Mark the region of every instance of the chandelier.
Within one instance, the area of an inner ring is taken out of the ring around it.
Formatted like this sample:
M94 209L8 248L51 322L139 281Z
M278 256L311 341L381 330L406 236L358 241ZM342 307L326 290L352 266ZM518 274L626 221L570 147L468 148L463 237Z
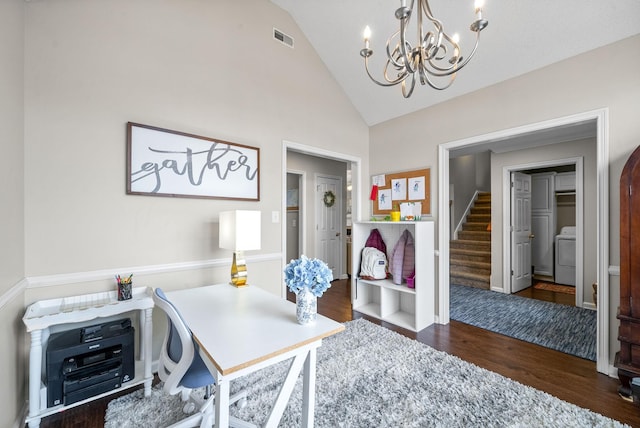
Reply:
M457 34L451 36L445 33L442 22L433 16L428 0L411 0L409 8L406 0L401 0L401 6L395 12L395 16L400 22L400 29L389 37L386 44L387 60L383 70L384 81L380 81L374 78L369 69L369 57L373 56L373 51L369 47L371 31L368 25L364 31L364 47L359 53L364 59L366 72L372 81L381 86L394 86L401 83L402 93L405 98L410 97L413 92L417 78L423 86L427 84L433 88L439 90L447 89L455 80L457 71L463 68L474 55L478 46L481 31L488 25L488 21L482 18L482 0L476 0L475 7L476 18L470 26L470 30L476 33L476 41L472 51L465 59L460 54L459 38ZM417 33L418 39L416 45L412 46L407 37L407 33L414 10L415 3L417 3ZM432 28L423 29L423 23L431 24ZM442 83L440 78L448 78Z

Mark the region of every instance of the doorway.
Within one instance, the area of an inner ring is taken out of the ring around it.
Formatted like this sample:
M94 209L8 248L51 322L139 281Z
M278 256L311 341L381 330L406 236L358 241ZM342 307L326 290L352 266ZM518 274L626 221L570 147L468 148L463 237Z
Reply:
M340 210L342 222L340 234L341 242L341 249L340 253L345 254L347 241L347 222L351 220L358 221L361 210L361 175L362 163L361 158L349 155L284 140L282 156L283 167L282 188L283 212L287 212L287 173L292 172L309 177L312 171L317 172L311 167L301 167L292 165L300 155L305 155L306 160L312 164L316 164L328 161L336 161L343 164L344 178L340 186L345 186L349 178L350 189L340 189L347 197L342 197ZM314 182L310 184L310 180L304 180L300 188L300 199L311 200L308 198L314 197L314 201L306 203L299 201L298 226L301 237L300 241L299 254L305 254L310 257L319 257L317 252L316 229L317 225L315 207L316 197L319 193L315 181L318 176L314 175ZM282 227L282 248L287 248L288 235L295 232L288 231L289 227ZM339 272L346 278L348 256L343 256L339 262L343 264ZM287 258L287 251L282 251L282 269L291 260ZM286 287L283 282L280 295L286 299ZM318 202L323 203L323 191Z
M608 269L608 246L609 238L608 221L609 199L608 109L600 109L593 111L574 115L469 138L442 144L438 148L438 161L439 189L438 193L439 241L438 290L437 297L438 323L445 324L449 323L449 277L442 272L449 272L449 152L453 150L468 150L473 151L511 149L515 147L534 147L548 144L552 141L567 141L579 135L595 138L596 164L595 202L594 212L596 216L596 242L597 260L596 267L597 289L597 321L598 325L597 344L597 371L607 374L609 370L609 320ZM504 270L510 259L504 254L492 258L492 262L504 267L491 280L504 291L507 285L504 281ZM501 227L492 228L496 233L495 239L502 245L503 237L509 235L508 224L501 222ZM498 215L505 219L510 215L503 210Z
M584 187L584 159L580 157L508 166L503 173L503 188L511 188L511 198L508 208L511 213L511 226L515 232L517 228L514 219L514 209L518 204L513 195L515 187L509 182L515 174L530 176L531 182L530 222L529 257L530 263L526 263L524 267L530 271L531 287L539 279L575 286L575 306L595 309L595 303L589 304L584 302L585 260L585 240ZM573 229L575 238L571 246L574 251L571 257L574 261L572 281L561 279L567 276L564 271L558 272L557 236L564 229ZM510 255L511 271L518 271L519 257L512 241L504 240L512 245L510 250L505 250L505 256ZM525 288L522 284L518 285L519 280L512 273L510 292L514 293ZM595 256L593 261L590 257L586 262L592 264L597 262ZM567 183L567 178L571 178L573 183Z

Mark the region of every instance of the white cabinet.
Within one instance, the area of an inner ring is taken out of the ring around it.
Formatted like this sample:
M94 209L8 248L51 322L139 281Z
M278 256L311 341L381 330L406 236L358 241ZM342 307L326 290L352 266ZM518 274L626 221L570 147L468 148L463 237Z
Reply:
M435 279L434 223L430 221L404 222L354 222L352 233L353 264L352 269L352 300L353 310L413 331L419 331L435 322ZM397 286L390 279L376 280L359 279L362 247L363 249L371 230L378 229L386 245L389 259L395 245L406 228L413 235L415 246L415 288L409 288L406 283Z
M566 172L564 173L557 173L555 181L555 188L556 192L575 192L576 188L576 172Z

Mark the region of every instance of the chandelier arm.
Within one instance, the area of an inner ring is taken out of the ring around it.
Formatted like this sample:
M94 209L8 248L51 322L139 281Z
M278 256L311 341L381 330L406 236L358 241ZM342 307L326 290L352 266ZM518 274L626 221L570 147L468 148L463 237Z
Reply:
M390 49L391 42L394 37L400 34L400 31L397 31L387 40L386 49L388 60L393 64L396 69L400 70L406 67L405 66L404 63L396 60L396 52L399 54L398 59L402 58L402 53L400 47L400 43L396 44L395 48L391 52ZM411 48L410 44L407 45Z
M423 12L428 19L429 19L437 31L436 30L435 37L433 34L431 37L429 49L433 51L433 53L429 53L428 56L430 58L436 55L441 45L442 41L443 33L449 40L449 38L444 31L444 27L441 21L434 17L431 11L430 6L427 0L419 0L420 12L421 18ZM424 43L425 39L422 33L422 19L420 19L420 30L419 39ZM428 36L431 32L427 33ZM425 49L427 48L425 45Z
M403 66L409 71L407 72L413 73L416 71L413 67L412 60L411 62L407 52L407 45L410 49L410 53L413 49L410 44L406 40L406 30L408 26L410 20L411 14L407 14L406 18L400 18L400 29L399 31L400 41L396 48L399 48L404 62Z
M394 86L400 83L409 75L407 74L395 80L388 80L386 70L389 64L389 60L385 66L385 79L388 82L382 82L373 77L369 70L368 63L368 58L365 58L365 69L367 74L371 80L379 86L388 87Z
M452 67L444 68L437 66L433 61L429 60L430 69L434 71L427 72L430 74L437 77L445 77L454 74L458 71L462 69L471 59L474 55L476 51L479 44L480 33L478 31L477 35L476 40L474 47L469 55L464 59L462 63L455 63Z
M415 74L411 74L412 79L411 80L411 84L410 88L408 92L406 90L406 77L403 79L401 87L403 96L405 98L409 98L413 92L413 91L415 87Z

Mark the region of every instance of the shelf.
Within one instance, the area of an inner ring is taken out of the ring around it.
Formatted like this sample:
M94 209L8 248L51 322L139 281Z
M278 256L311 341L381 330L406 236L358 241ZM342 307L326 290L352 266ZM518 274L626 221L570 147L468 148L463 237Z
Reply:
M380 304L375 304L369 303L371 304L367 304L357 307L352 308L356 311L357 311L366 315L372 316L376 318L381 318L380 308Z
M414 331L416 330L415 321L415 316L405 312L399 311L394 313L387 316L385 320L397 326L410 330Z
M387 259L389 259L397 242L406 229L413 235L415 255L415 288L409 288L406 283L396 284L390 279L374 280L364 279L352 276L352 300L353 310L412 331L419 331L435 322L435 278L434 222L429 220L392 222L388 221L370 221L353 223L352 232L352 272L356 273L360 271L361 253L372 230L377 228L387 248Z
M39 414L26 418L26 424L34 420L49 416L68 409L79 406L97 399L102 398L121 391L127 390L142 384L148 381L152 382L154 377L146 378L144 376L144 361L136 360L135 363L135 367L136 375L133 380L125 383L119 388L108 391L85 399L68 405L63 405L63 404L48 408L46 407L42 408ZM46 397L47 391L47 386L41 383L41 396ZM43 400L41 404L46 405L46 400Z
M388 279L378 280L370 280L359 278L358 277L357 281L371 285L377 286L383 288L389 289L397 291L404 293L415 294L416 292L414 288L409 288L406 283L399 285L392 282L393 281Z

